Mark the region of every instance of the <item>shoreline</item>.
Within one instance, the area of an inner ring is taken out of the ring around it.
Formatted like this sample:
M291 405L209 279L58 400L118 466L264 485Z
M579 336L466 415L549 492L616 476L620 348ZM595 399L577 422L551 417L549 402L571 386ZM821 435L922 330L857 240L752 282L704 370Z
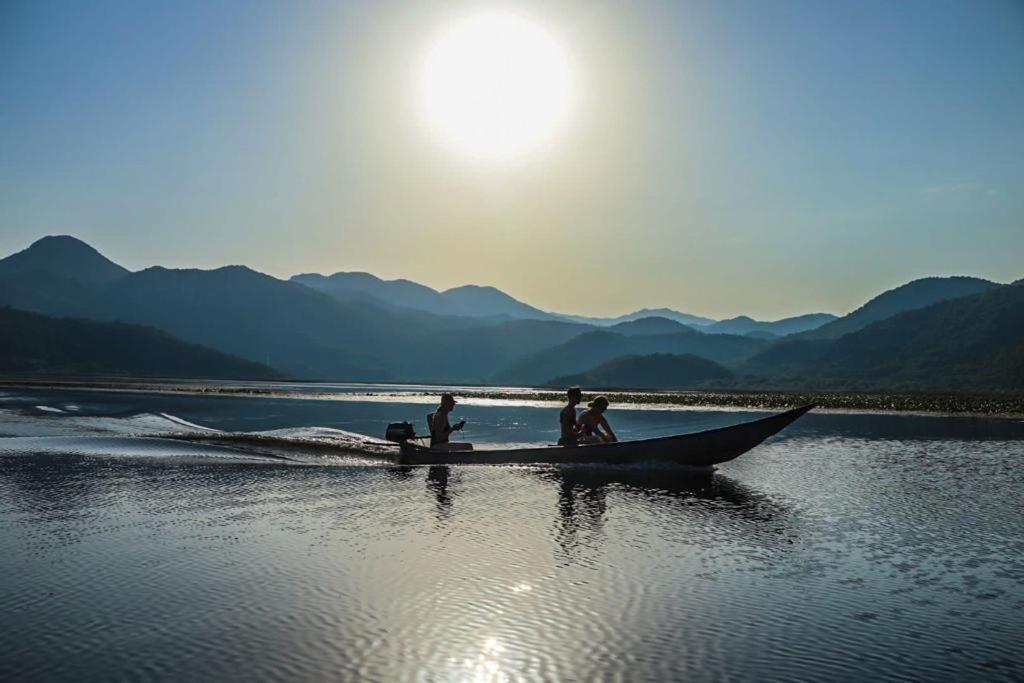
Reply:
M602 392L586 392L586 398L602 393L613 398L621 405L669 409L712 409L717 408L779 410L814 403L819 409L838 412L918 414L934 416L943 416L1024 418L1024 396L932 393L749 391L732 390L676 391L610 390ZM368 393L316 391L316 382L300 383L312 390L301 390L270 386L261 387L259 382L240 383L236 385L190 380L74 380L0 379L0 388L107 391L131 393L154 393L238 397L270 397L306 400L347 400L414 399L419 402L436 397L436 390L415 391L416 384L400 385L364 384L368 387L401 386L409 390L398 392L374 391ZM561 391L524 388L459 386L458 393L466 398L489 401L527 401L543 404L562 402L563 396ZM364 383L339 383L354 388Z

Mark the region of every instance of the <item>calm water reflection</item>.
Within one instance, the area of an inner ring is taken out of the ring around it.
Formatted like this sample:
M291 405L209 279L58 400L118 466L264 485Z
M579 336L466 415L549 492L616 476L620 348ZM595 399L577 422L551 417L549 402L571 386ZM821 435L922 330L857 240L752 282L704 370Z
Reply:
M1024 626L1024 484L1021 422L859 415L811 415L786 434L707 477L662 470L562 468L410 467L234 461L220 449L111 433L138 412L173 412L195 422L249 424L258 429L315 425L347 428L379 419L380 406L346 403L302 422L294 407L245 400L139 396L117 396L109 406L96 396L35 395L7 403L0 432L36 435L0 441L0 680L95 680L125 679L622 680L1020 679L1024 672L1018 641ZM507 426L523 440L545 439L545 414L508 406L467 413L481 433ZM617 425L640 435L671 428L673 415L616 414ZM736 413L675 414L676 426L738 421ZM79 408L65 415L33 413L35 405ZM100 415L106 421L83 431L82 415Z

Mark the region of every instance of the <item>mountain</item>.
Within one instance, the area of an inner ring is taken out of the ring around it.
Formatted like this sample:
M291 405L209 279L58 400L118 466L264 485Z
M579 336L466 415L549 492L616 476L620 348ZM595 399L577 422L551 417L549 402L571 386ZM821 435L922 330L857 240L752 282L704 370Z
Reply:
M147 325L184 341L272 367L292 377L326 380L538 383L569 374L581 373L619 357L658 354L692 354L737 368L754 384L883 386L887 376L900 386L937 386L956 376L964 389L1011 386L1018 351L997 338L1001 328L984 316L999 314L1004 333L1013 335L1013 320L1003 309L949 314L939 326L918 322L934 339L909 328L877 332L907 314L1017 288L972 278L932 278L916 281L875 298L847 317L776 341L726 334L703 334L672 317L631 314L608 327L568 321L523 304L494 288L469 286L438 292L409 281L384 281L364 273L332 279L312 275L285 282L238 265L210 270L153 268L131 273L77 239L51 236L0 262L0 304L50 315ZM432 301L459 315L440 315L422 309ZM905 306L919 307L881 320L869 320ZM345 294L322 291L330 282L342 283ZM734 325L779 325L742 319L724 322ZM956 340L975 333L988 335L975 344ZM745 334L766 337L774 332L756 328ZM846 326L856 329L833 340ZM987 369L986 356L1001 375ZM927 365L938 357L946 364Z
M700 329L717 321L708 318L680 312L672 309L664 308L651 309L645 308L616 317L594 317L563 314L554 314L561 318L586 324L608 327L625 322L629 322L645 318L656 317L672 320L696 329Z
M755 382L786 386L808 386L817 388L894 389L968 391L990 390L1024 392L1024 285L1007 285L972 295L943 301L876 322L836 340L796 339L784 340L743 363L740 371L754 378Z
M311 379L372 381L394 380L481 381L498 367L520 356L562 342L589 328L560 321L518 320L467 327L464 320L420 312L402 313L363 301L343 302L294 282L284 282L238 265L209 271L151 268L124 278L102 292L90 317L127 320L155 326L188 340L274 366L294 376Z
M691 330L687 326L679 322L665 318L657 317L648 317L615 324L607 328L610 331L629 336L660 334L668 334Z
M764 341L742 336L705 334L691 330L669 334L629 336L603 330L596 330L583 333L566 342L526 356L506 366L494 375L493 381L520 384L534 384L544 382L551 378L582 372L620 356L653 354L657 353L692 354L721 363L737 362L753 355L768 345Z
M79 301L92 287L103 286L127 275L129 271L107 259L89 245L70 236L51 236L40 239L24 250L0 260L0 306L10 306L52 315L73 315L79 312Z
M441 295L451 308L450 314L463 316L480 317L500 316L513 318L550 319L554 316L517 300L502 291L490 286L466 285L443 291Z
M199 379L273 379L281 376L266 365L247 361L200 346L184 342L154 328L116 323L102 323L79 319L48 317L4 307L0 309L0 373L31 374L154 377L185 377Z
M930 277L916 280L878 295L856 310L849 314L815 329L801 334L802 337L812 339L834 339L863 328L871 323L908 311L922 308L938 302L988 291L1001 286L996 283L975 277L956 276L952 277Z
M556 319L553 315L519 301L498 289L489 286L467 285L450 289L442 292L408 280L383 280L369 273L353 272L340 272L329 276L314 274L302 274L291 277L291 281L325 292L338 299L348 301L361 297L392 306L420 310L438 315L501 319Z
M517 358L563 342L591 328L559 320L486 320L440 316L409 308L395 308L364 296L344 301L295 282L285 282L238 265L211 270L151 268L87 286L62 274L67 260L37 260L36 270L12 273L0 292L0 303L40 313L141 324L156 327L182 339L277 368L291 376L308 379L381 381L394 380L482 381L499 367ZM88 258L92 249L78 252Z
M716 322L711 319L684 313L665 308L640 310L617 317L596 317L550 313L524 303L496 288L488 286L468 285L440 291L406 279L385 280L366 272L338 272L328 276L312 273L294 275L289 280L329 294L343 301L361 299L396 307L413 309L440 315L478 318L558 320L596 326L608 327L645 318L658 317L675 321L691 327L701 327Z
M90 286L104 284L128 274L128 270L112 262L92 247L78 239L68 236L47 236L38 240L24 250L0 260L0 278L37 272L49 273Z
M709 380L729 379L733 373L718 363L690 354L677 355L671 354L654 354L643 356L626 356L613 359L582 373L560 376L546 383L551 386L583 386L589 389L623 388L638 389L681 389L697 387Z
M312 379L380 380L394 377L381 356L401 333L403 320L378 309L345 304L299 284L284 282L242 266L228 266L212 270L149 268L122 278L96 293L83 307L90 318L127 321L153 326L192 342L274 366L294 376Z
M770 336L783 336L812 330L837 319L835 315L824 313L812 313L769 322L763 321L757 321L747 316L741 316L717 322L707 326L702 330L711 333L721 333L759 336L763 338L765 333Z
M134 323L154 327L186 341L273 366L293 376L311 379L385 379L392 376L381 359L366 350L386 345L387 337L396 338L403 322L380 311L344 305L326 295L294 283L286 283L237 265L213 270L175 270L156 267L133 273L106 267L107 277L91 277L91 286L66 277L65 271L78 274L95 272L96 252L90 248L81 249L77 240L61 240L72 249L35 251L34 270L7 275L9 287L0 288L0 303L38 313L63 315L102 321Z
M343 300L365 297L397 307L408 308L440 314L445 313L448 307L440 293L426 286L405 279L391 280L384 280L369 273L357 272L339 272L329 276L317 274L302 274L291 277L291 281L322 291Z

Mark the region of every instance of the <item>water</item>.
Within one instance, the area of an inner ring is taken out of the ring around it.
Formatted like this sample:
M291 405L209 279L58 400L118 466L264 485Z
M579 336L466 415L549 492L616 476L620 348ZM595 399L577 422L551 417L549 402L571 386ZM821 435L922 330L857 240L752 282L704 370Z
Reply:
M1024 670L1019 644L1024 626L1024 424L1022 420L812 413L763 446L705 477L665 470L467 467L402 468L388 463L386 446L352 433L379 436L389 419L421 420L426 406L400 398L336 401L7 389L0 405L0 679L339 680L705 680L1022 679ZM482 402L455 411L470 422L466 434L481 442L546 443L557 429L557 413L548 407ZM621 437L640 437L725 425L764 414L741 411L616 410L609 415ZM316 448L291 460L193 442L204 428L269 432L264 438L337 444L336 455Z

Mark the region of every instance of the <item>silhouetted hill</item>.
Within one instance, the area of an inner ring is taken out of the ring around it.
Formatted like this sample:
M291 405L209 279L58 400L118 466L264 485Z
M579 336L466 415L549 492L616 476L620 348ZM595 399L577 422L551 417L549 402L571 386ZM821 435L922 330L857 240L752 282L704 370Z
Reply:
M392 377L380 355L389 336L400 334L403 322L382 311L343 305L326 295L295 283L284 282L239 265L209 270L177 270L155 267L131 274L99 292L86 308L91 317L140 323L156 327L185 339L277 367L295 376L317 379L381 380Z
M899 349L864 338L858 343L875 354L870 363L846 346L850 341L817 343L808 331L774 343L748 337L699 333L679 324L679 320L642 316L612 330L549 316L489 287L464 287L440 293L407 281L386 282L392 301L439 297L447 308L464 315L439 315L410 306L385 303L372 292L384 282L369 274L344 274L349 294L333 296L298 282L285 282L238 265L209 271L156 268L130 273L74 238L47 238L0 262L0 304L42 313L141 324L158 328L185 341L272 366L291 376L312 379L538 383L557 376L582 372L620 356L689 353L732 366L764 351L742 368L757 381L814 383L827 369L838 382L859 382L854 368L864 366L863 381L879 385L885 378L869 368L891 362L904 367L890 370L894 381L923 384L919 368L931 358L944 357L966 382L972 377L990 387L999 384L994 376L968 368L973 361L939 353L970 332L959 328L975 324L986 330L984 319L946 320L952 331L936 331L932 340L905 330L899 332L913 346ZM900 307L976 289L991 290L998 285L974 278L929 278L883 294L846 318L824 325L835 331ZM1001 354L994 362L1011 378L1017 350L1000 348L993 337L989 345ZM747 333L763 336L769 332L755 329ZM304 277L321 285L326 278ZM941 377L940 364L932 372Z
M48 236L38 240L24 250L0 260L0 276L24 275L39 272L57 275L63 279L75 281L90 286L101 285L126 275L129 271L106 258L91 246L73 237L67 236Z
M466 285L443 291L441 295L452 307L450 313L455 315L476 317L505 316L512 318L539 319L552 319L552 315L517 300L502 291L490 286Z
M872 388L970 391L985 390L1024 391L1024 285L1006 285L977 294L944 301L878 321L836 340L795 339L782 341L744 363L740 370L757 379L783 386L804 386L824 388Z
M555 319L553 315L519 301L498 289L488 286L466 285L441 292L408 280L383 280L369 273L349 272L339 272L327 277L316 274L304 274L293 276L292 281L327 293L344 301L352 300L356 296L364 296L391 306L414 309L444 316L457 316L478 318Z
M720 364L691 354L676 355L672 354L653 354L644 356L627 356L615 358L585 372L557 377L546 383L550 386L583 386L590 389L625 388L636 389L677 389L694 388L709 380L722 380L731 377L732 373Z
M658 334L668 334L691 330L685 325L676 321L660 317L649 317L615 324L607 328L610 331L628 336Z
M622 323L629 322L645 318L656 317L672 320L695 329L702 329L707 325L714 323L713 319L680 312L672 309L664 308L644 308L633 312L615 317L597 317L563 314L555 314L560 318L586 324L607 327Z
M757 321L747 316L739 316L731 319L723 320L708 326L702 330L711 333L720 333L746 335L756 335L760 333L767 333L772 336L783 336L812 330L837 319L835 315L824 313L813 313L772 321Z
M210 379L271 379L281 377L274 370L262 364L251 362L194 344L190 344L158 330L143 326L118 323L103 323L79 319L48 317L4 307L0 309L0 373L31 374L197 378Z
M916 280L878 295L853 312L818 328L801 334L803 338L834 339L863 328L869 324L904 312L925 307L938 302L991 290L1001 285L990 281L972 277L957 276L953 277L932 277Z
M562 375L579 373L617 357L631 355L648 355L657 353L692 354L722 363L735 362L753 355L766 346L766 342L748 337L729 335L710 335L690 330L674 334L660 335L627 336L604 330L597 330L584 333L564 343L525 357L501 369L493 378L497 382L525 384L536 384Z
M127 275L129 271L107 259L89 245L70 236L51 236L40 239L24 250L0 260L0 304L52 315L72 315L80 312L80 303L93 287L102 286Z
M284 282L237 265L213 270L150 268L89 287L68 278L44 260L44 269L13 273L0 290L0 303L38 312L154 326L180 338L248 359L271 364L293 376L311 379L480 381L514 359L564 341L590 328L562 321L513 320L506 323L440 316L407 308L400 309L374 303L372 297L343 301L293 282ZM90 251L79 249L79 254L89 258Z
M369 273L357 272L339 272L329 276L317 274L302 274L291 277L291 281L325 292L343 300L351 300L358 297L366 297L393 306L408 308L444 315L448 307L440 293L433 289L406 279L384 280Z

